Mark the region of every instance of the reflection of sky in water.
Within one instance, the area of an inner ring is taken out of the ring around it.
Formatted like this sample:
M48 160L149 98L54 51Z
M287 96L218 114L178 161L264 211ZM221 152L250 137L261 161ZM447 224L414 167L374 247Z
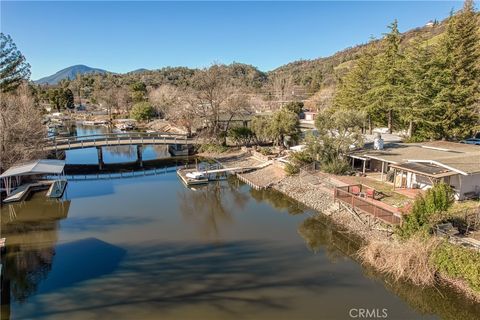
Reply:
M24 303L12 300L12 318L82 319L87 318L110 319L236 319L345 319L350 307L389 308L389 319L431 318L429 313L422 315L378 281L372 281L361 266L345 255L351 245L344 233L333 233L331 228L321 223L305 223L307 217L295 203L268 192L256 192L234 179L198 187L194 190L186 188L172 172L166 175L115 180L69 182L66 194L70 202L68 216L62 215L53 224L50 219L29 226L21 224L12 231L23 230L17 248L24 251L15 258L25 258L31 271L26 279L17 271L18 280L33 279L37 271L37 289L31 292ZM45 200L43 196L34 198L32 205L23 207L33 217L37 212L35 207ZM419 288L408 293L420 301L439 294L436 290L422 296ZM444 306L434 306L434 298L427 310L445 311ZM460 303L449 307L455 312L468 309ZM474 313L470 308L464 319ZM25 215L20 207L16 215ZM437 298L443 304L450 299Z
M113 163L134 162L137 158L137 153L136 146L109 146L102 148L104 163ZM97 148L84 148L84 149L68 150L66 152L66 164L98 164ZM170 157L167 147L162 145L143 145L142 156L144 161Z
M136 161L137 155L136 146L108 146L110 147L102 147L104 163L115 163L132 162ZM66 150L66 164L98 164L98 157L96 148L84 148L86 149ZM162 145L143 145L142 158L146 161L170 157L167 147ZM101 134L111 132L109 128L105 126L85 126L77 124L76 128L77 136Z

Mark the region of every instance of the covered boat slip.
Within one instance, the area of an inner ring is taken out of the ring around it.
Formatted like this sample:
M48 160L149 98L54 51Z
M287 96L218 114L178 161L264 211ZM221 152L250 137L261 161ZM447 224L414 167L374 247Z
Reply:
M0 175L3 185L5 191L7 196L4 200L4 202L9 202L20 201L26 197L31 191L38 189L49 188L47 196L56 198L61 197L66 186L66 180L64 177L64 171L65 161L59 160L55 160L41 159L14 166L10 168ZM45 180L45 176L54 177L54 179Z

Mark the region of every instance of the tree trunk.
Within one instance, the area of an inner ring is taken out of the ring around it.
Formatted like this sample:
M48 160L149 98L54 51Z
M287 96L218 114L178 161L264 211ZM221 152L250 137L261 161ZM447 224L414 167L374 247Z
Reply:
M371 115L368 115L368 129L370 136L373 132L372 123L371 119Z
M393 110L389 110L388 113L388 133L390 133L391 134L393 130Z
M409 126L407 134L410 139L413 135L414 125L413 120L410 120L409 122Z

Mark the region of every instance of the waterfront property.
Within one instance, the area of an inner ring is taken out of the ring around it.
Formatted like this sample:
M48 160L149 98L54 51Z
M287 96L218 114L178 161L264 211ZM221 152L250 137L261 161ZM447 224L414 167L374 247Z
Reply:
M393 183L394 188L409 190L424 190L429 188L437 182L445 182L454 189L456 199L461 200L480 196L480 150L479 146L442 141L413 144L393 143L380 150L366 149L351 153L352 165L363 173L380 180Z

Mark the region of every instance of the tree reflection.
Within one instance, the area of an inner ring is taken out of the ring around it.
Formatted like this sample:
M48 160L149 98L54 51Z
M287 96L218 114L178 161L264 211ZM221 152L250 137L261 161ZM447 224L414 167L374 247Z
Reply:
M302 237L304 239L307 246L312 252L317 253L323 247L329 260L334 261L345 256L352 257L358 249L358 239L354 239L353 235L343 232L332 226L332 223L325 218L318 216L320 217L313 217L305 219L298 227L298 232Z
M183 217L198 224L200 227L202 234L209 238L218 238L220 231L220 224L232 221L232 216L224 195L228 188L225 184L218 180L217 182L191 189L186 188L179 192L178 196L180 205L180 211Z
M268 189L258 190L251 188L250 191L251 196L258 202L266 202L276 209L283 210L287 210L288 213L292 215L300 214L304 213L306 207L294 200L286 196L282 193L276 190Z
M41 281L46 278L51 269L53 258L55 254L55 246L58 240L57 232L59 220L67 217L70 201L63 201L39 199L36 194L31 200L17 204L7 205L1 213L1 237L6 237L6 247L2 257L2 279L1 283L2 293L2 319L9 319L11 297L19 302L23 302L31 295L36 292Z

